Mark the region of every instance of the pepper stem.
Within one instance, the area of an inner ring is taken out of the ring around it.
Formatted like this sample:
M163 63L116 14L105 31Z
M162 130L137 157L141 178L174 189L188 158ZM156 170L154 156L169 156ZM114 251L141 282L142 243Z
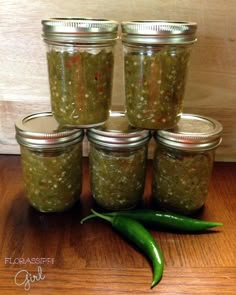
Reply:
M87 216L80 221L81 225L82 224L88 220L93 218L97 218L98 217L94 214L91 214Z
M103 219L111 223L112 223L113 217L109 216L99 213L92 209L91 210L91 211L94 215Z

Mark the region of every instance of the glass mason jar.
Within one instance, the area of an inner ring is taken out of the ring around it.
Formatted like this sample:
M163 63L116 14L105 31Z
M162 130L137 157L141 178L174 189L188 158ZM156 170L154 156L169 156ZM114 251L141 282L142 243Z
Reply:
M188 22L148 21L130 21L122 23L122 35L124 59L125 92L126 98L125 102L127 115L130 124L137 127L149 129L166 129L173 128L177 123L182 113L185 87L187 75L187 71L192 44L196 41L195 35L197 27L196 23Z
M189 114L183 114L177 126L171 130L163 130L155 132L154 137L157 142L153 162L153 175L152 190L154 199L159 207L184 214L188 215L193 213L204 205L208 193L208 189L211 177L214 159L215 150L221 142L222 125L217 121L207 117Z
M51 98L52 111L57 121L63 126L88 127L99 125L108 119L111 102L113 75L114 54L113 51L117 36L118 23L114 21L101 19L71 18L54 18L47 20L43 20L43 36L47 46L47 55L49 79Z
M19 119L16 123L16 137L21 149L21 157L23 176L27 197L31 205L40 212L58 212L63 211L71 207L79 198L82 187L82 146L83 132L78 129L72 129L68 130L59 128L58 124L50 112L43 112L29 115Z
M134 207L141 201L144 191L146 170L147 148L150 135L149 131L134 128L129 125L123 112L112 112L107 122L103 125L97 128L90 129L87 133L90 144L89 163L90 161L90 177L92 193L97 204L106 209L111 210L116 210L129 209Z

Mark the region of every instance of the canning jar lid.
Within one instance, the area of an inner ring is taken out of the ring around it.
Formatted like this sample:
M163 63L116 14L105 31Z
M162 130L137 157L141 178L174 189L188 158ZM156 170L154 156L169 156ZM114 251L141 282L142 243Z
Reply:
M51 43L55 42L56 43L107 43L114 42L117 38L118 22L111 20L103 19L83 18L77 17L79 18L51 18L46 20L42 20L43 30L43 35L45 42Z
M25 116L18 119L15 124L16 134L16 138L19 144L30 148L49 149L64 147L78 142L82 141L83 137L83 131L79 129L67 129L61 128L53 116L51 112L43 112L39 113L36 113Z
M133 148L141 146L148 142L151 136L148 130L139 129L131 126L128 121L124 112L111 112L108 120L102 125L98 127L94 128L88 129L87 134L89 141L104 147L107 148L116 148L120 149L129 148Z
M180 150L193 151L198 151L209 150L215 148L220 144L222 139L221 136L223 128L221 124L217 121L211 118L204 116L192 114L182 114L182 115L176 127L170 130L159 130L154 133L154 138L159 142L167 146L175 148Z
M179 21L157 20L136 20L132 21L125 21L121 23L122 35L122 40L124 43L151 44L190 44L196 41L196 36L197 24L194 22Z

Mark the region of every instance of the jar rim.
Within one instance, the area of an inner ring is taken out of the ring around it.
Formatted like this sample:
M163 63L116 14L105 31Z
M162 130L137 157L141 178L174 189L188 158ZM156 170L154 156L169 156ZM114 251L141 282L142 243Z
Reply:
M130 21L124 21L121 23L122 37L122 41L125 43L150 44L191 44L197 41L196 37L197 23L195 22L184 21L166 20L134 20Z
M140 146L148 142L151 136L150 131L136 128L130 125L124 112L117 112L111 111L109 118L104 124L97 127L87 130L87 134L88 140L101 146L109 148L131 148L135 147Z
M56 42L60 43L109 43L114 42L117 38L118 24L119 23L113 20L103 19L99 19L84 17L74 17L60 18L56 17L40 21L42 22L43 28L43 38L46 43Z
M16 139L18 143L27 147L34 148L46 148L44 149L52 148L61 147L76 143L82 141L84 133L82 129L65 129L59 125L51 112L40 112L22 116L15 121Z
M223 127L221 123L216 120L209 117L200 115L192 114L182 114L178 123L177 122L177 126L172 129L166 130L159 130L154 133L154 138L159 142L170 147L183 150L201 151L202 150L213 149L217 147L221 143L222 139L221 134L222 136Z

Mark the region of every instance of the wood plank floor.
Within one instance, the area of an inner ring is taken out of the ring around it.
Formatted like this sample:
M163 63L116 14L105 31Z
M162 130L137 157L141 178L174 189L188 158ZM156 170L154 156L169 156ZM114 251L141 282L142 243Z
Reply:
M81 226L80 222L81 218L87 215L94 204L90 191L87 159L84 160L84 185L80 203L69 211L61 214L44 214L37 212L28 205L24 190L19 156L7 156L1 155L0 161L0 294L42 294L46 295L63 294L80 294L89 295L112 294L117 295L132 294L184 295L205 294L236 295L236 168L236 163L215 163L208 199L204 208L197 217L204 219L222 221L225 225L218 230L211 233L194 235L186 234L169 233L161 231L151 231L163 251L165 259L164 275L161 281L153 290L149 289L152 278L151 267L145 257L120 236L107 224L101 221L93 220ZM148 168L144 206L148 206L151 193L150 183L151 177L151 160ZM23 282L26 272L18 274L18 281L14 279L19 271L28 271L28 278L34 280L33 274L39 279L30 283L30 290L26 291L28 285ZM23 264L21 258L28 259L32 262L34 258L49 258L50 260L40 264L41 271L36 263L29 263Z

